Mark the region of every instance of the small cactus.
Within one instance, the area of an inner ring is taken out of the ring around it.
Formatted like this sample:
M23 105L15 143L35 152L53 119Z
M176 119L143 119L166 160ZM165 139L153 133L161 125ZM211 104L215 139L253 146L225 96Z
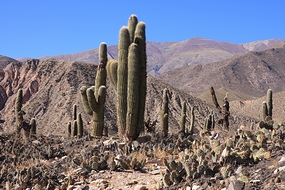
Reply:
M161 123L164 137L167 137L168 135L168 116L169 112L168 103L168 90L165 88L163 91L162 107L161 110Z
M185 129L186 117L186 103L184 100L182 104L181 116L180 125L180 129L182 133L185 133Z
M191 135L193 132L195 118L194 111L194 106L192 106L191 109L190 114L191 112L191 118L190 125L188 131Z

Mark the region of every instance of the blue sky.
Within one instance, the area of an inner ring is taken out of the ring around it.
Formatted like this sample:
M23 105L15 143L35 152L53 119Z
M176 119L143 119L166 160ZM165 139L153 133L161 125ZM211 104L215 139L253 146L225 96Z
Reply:
M130 14L136 14L139 20L146 23L147 40L158 42L181 41L196 37L208 38L212 40L229 42L234 43L245 43L258 40L273 39L285 39L285 1L281 0L162 0L134 0L132 1L118 0L13 0L0 0L0 21L1 25L0 30L0 55L16 58L28 57L37 58L48 55L69 54L97 48L101 42L105 42L109 45L117 44L118 40L118 33L121 26L126 25Z

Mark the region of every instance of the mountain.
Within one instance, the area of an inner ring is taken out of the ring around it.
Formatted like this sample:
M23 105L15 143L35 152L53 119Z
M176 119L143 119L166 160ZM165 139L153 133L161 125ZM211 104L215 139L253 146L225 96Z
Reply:
M270 87L275 92L285 91L285 42L275 47L261 51L255 51L245 52L229 59L207 64L199 64L191 65L166 72L160 75L159 78L171 85L195 96L203 95L204 92L209 90L212 85L216 90L225 89L231 94L235 95L236 99L251 99L263 96Z
M201 38L191 38L181 42L147 42L147 47L146 49L148 57L148 73L155 76L170 70L193 64L203 63L203 64L226 59L231 57L237 54L244 52L256 50L263 50L283 40L267 40L252 42L245 44L234 44L226 42L219 42L207 39ZM86 51L72 54L68 54L53 56L52 58L63 60L71 60L76 61L93 63L97 63L98 57L98 48ZM113 45L108 47L109 58L117 59L117 46ZM47 59L52 57L44 57L41 59Z
M20 62L15 59L5 56L0 55L0 71L1 73L1 69L2 69L8 65L9 63L16 62Z
M14 106L17 92L19 88L23 88L23 110L26 112L25 119L36 118L38 134L42 134L67 135L67 125L72 117L72 108L75 103L78 106L77 111L81 113L84 121L86 131L90 131L91 124L91 117L84 112L81 104L80 91L80 87L84 85L89 86L93 85L96 72L97 65L72 61L61 61L53 59L43 60L32 59L22 63L11 63L4 69L5 77L0 79L0 87L5 95L6 99L0 99L4 104L0 110L0 118L6 122L1 126L5 131L13 130L15 126ZM213 105L207 103L176 89L149 75L148 78L145 120L149 118L153 121L160 121L159 115L162 99L162 92L164 88L169 88L169 110L170 108L169 120L170 132L177 132L179 128L179 121L181 117L181 107L182 101L186 101L188 111L191 106L195 106L195 127L194 131L198 132L204 125L205 118L212 110L217 118L221 117L219 111L215 109ZM107 79L107 97L105 113L105 122L112 134L117 130L116 123L115 93L113 88ZM235 122L231 117L231 127L238 127ZM189 125L190 114L187 110L187 120L186 125ZM255 121L244 117L245 122L253 122ZM161 128L159 123L157 123L157 132Z

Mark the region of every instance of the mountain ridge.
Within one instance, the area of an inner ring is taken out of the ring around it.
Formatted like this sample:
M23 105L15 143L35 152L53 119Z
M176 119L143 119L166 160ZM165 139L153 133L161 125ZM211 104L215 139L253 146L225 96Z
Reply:
M148 59L147 72L152 75L155 76L170 70L192 64L204 63L203 64L217 61L227 59L237 54L251 50L263 50L272 46L282 41L277 39L266 40L262 40L248 43L244 44L235 44L227 42L221 42L208 39L204 38L190 38L180 42L152 42L148 41L146 51L147 51ZM61 60L69 60L83 62L93 63L97 63L98 57L98 47L90 50L85 51L71 54L65 54L53 56L47 56L40 58L43 59L53 58ZM109 59L117 59L117 45L108 46Z

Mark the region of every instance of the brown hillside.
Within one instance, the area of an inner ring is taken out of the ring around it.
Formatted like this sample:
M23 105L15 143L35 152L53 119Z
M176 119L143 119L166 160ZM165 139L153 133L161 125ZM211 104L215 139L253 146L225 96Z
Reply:
M26 113L25 118L28 119L35 117L36 119L39 133L63 135L67 134L67 123L71 120L73 103L78 105L78 111L82 113L86 131L87 133L90 129L90 125L91 117L84 113L81 103L79 92L80 87L84 85L89 86L93 85L96 72L96 65L76 62L72 61L61 61L50 59L45 61L35 60L29 60L23 63L9 65L4 69L5 73L5 78L0 80L0 85L8 98L0 101L5 103L4 108L0 111L1 117L5 122L3 126L5 130L13 129L15 125L14 106L17 90L23 87L24 101L23 109ZM156 120L160 121L159 114L162 100L162 92L164 88L168 88L170 92L169 96L170 102L169 109L171 110L170 115L170 132L178 131L181 112L181 102L186 100L188 109L191 106L195 106L196 124L195 132L203 127L205 117L213 110L217 118L221 117L218 112L213 106L202 101L165 84L154 77L148 76L146 111L145 119L149 117L152 121ZM108 85L107 90L107 96L105 116L106 120L106 124L111 132L117 131L116 124L116 114L114 89ZM189 111L187 113L187 121L186 125L189 125ZM231 123L234 128L236 121L232 120ZM245 119L245 122L250 121ZM160 128L158 123L158 130Z
M263 96L269 88L276 92L285 91L285 46L284 46L269 49L262 51L247 52L229 59L208 64L202 64L192 65L167 72L159 76L160 79L182 90L195 96L197 96L208 90L212 86L216 89L223 88L241 98L242 99L254 98Z

